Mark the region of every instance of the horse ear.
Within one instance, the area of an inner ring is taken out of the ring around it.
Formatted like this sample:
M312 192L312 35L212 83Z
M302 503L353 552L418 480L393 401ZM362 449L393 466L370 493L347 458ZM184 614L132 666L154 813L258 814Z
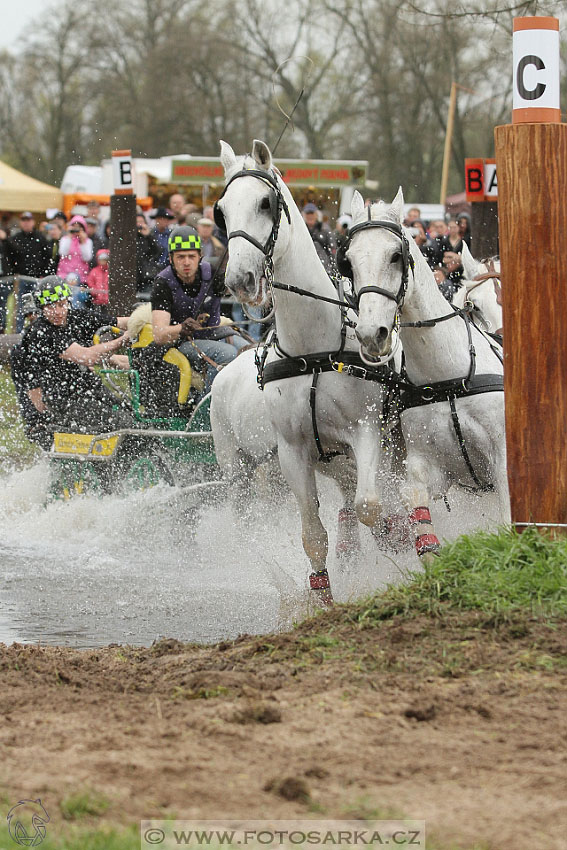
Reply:
M222 140L220 141L221 149L221 153L220 157L225 173L225 174L229 171L231 167L235 165L236 161L236 156L231 146L227 143Z
M351 215L354 222L364 211L364 201L361 194L356 190L355 190L352 197L351 204Z
M272 166L272 158L270 150L266 144L262 141L254 139L252 149L252 154L258 166L266 170L270 170Z
M402 187L400 186L396 195L392 203L392 210L395 214L401 225L403 222L404 216L403 212L404 208L404 199Z
M467 243L463 241L461 251L461 262L464 272L464 279L471 280L476 276L478 268L478 263L473 257L468 247Z

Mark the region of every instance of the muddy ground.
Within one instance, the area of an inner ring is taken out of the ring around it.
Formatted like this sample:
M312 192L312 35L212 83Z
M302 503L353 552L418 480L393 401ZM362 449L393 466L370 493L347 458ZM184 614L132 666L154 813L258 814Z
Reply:
M292 633L259 638L247 636L211 647L196 647L169 640L145 649L114 646L86 651L18 645L0 646L0 793L6 803L39 796L52 817L51 834L68 810L65 801L81 791L94 801L89 817L94 825L124 825L146 818L240 818L403 817L426 820L429 838L435 847L525 850L565 850L567 843L567 630L564 623L544 623L526 618L495 627L478 614L366 622L343 606L302 625Z

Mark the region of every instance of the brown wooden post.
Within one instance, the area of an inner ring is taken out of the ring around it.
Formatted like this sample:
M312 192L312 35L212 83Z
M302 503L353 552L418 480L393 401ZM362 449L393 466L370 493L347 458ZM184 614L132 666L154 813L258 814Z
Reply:
M558 123L528 123L529 104L514 124L495 128L504 324L506 430L512 521L520 531L529 523L567 530L567 262L565 258L565 223L567 219L567 125ZM531 62L534 50L525 52ZM554 120L544 113L544 120Z
M494 256L499 253L498 212L498 202L484 202L471 204L471 231L472 235L471 246L471 251L474 257L480 260Z
M111 223L109 273L109 305L112 312L117 315L129 315L135 302L136 290L136 198L134 194L131 158L131 151L113 151L114 180L115 192L111 197L110 203Z

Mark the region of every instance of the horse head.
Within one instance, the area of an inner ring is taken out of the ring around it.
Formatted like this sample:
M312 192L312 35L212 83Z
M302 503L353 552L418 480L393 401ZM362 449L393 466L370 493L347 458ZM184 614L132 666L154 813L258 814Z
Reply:
M491 333L501 333L502 325L502 312L499 277L500 273L500 262L498 258L492 258L484 262L474 260L465 242L462 249L461 258L464 274L463 284L455 294L453 302L456 306L462 308L467 300L472 304L473 321L477 319L482 328Z
M225 279L227 287L239 301L255 306L266 306L270 299L270 281L272 276L274 260L286 250L289 240L290 206L284 195L285 186L273 164L271 152L265 142L254 140L251 154L237 157L229 144L221 140L221 162L224 168L226 182L224 190L215 207L215 220L218 226L227 231L230 247Z
M354 289L359 302L359 318L356 329L356 335L361 345L361 355L372 362L382 358L390 359L396 347L397 336L394 332L397 315L411 284L411 270L413 266L413 240L409 240L402 226L404 200L401 187L391 206L381 201L365 208L363 198L358 192L354 193L351 208L353 223L350 230L348 245L345 250L345 256L351 268Z

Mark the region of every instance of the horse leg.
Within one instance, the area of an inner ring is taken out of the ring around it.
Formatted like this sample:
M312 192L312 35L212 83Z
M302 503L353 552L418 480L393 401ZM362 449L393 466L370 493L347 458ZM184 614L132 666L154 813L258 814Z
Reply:
M360 542L358 517L354 508L355 492L354 482L348 468L344 468L344 474L339 478L335 479L341 493L343 506L339 510L338 515L337 534L335 550L337 557L345 559L360 551Z
M313 595L321 606L332 605L333 599L326 564L328 549L328 535L320 520L314 466L307 452L292 447L281 438L278 445L278 454L282 471L297 501L299 507L302 527L302 541L304 550L311 564L310 587Z
M381 505L376 486L376 477L381 454L380 439L374 430L365 428L361 433L359 439L353 448L355 454L357 471L357 480L355 498L355 510L360 522L374 530L379 529L381 518Z
M409 515L409 522L415 541L416 552L420 559L426 561L438 553L440 544L433 525L429 508L428 465L426 459L419 456L408 455L407 464L407 477L401 488L401 494Z

